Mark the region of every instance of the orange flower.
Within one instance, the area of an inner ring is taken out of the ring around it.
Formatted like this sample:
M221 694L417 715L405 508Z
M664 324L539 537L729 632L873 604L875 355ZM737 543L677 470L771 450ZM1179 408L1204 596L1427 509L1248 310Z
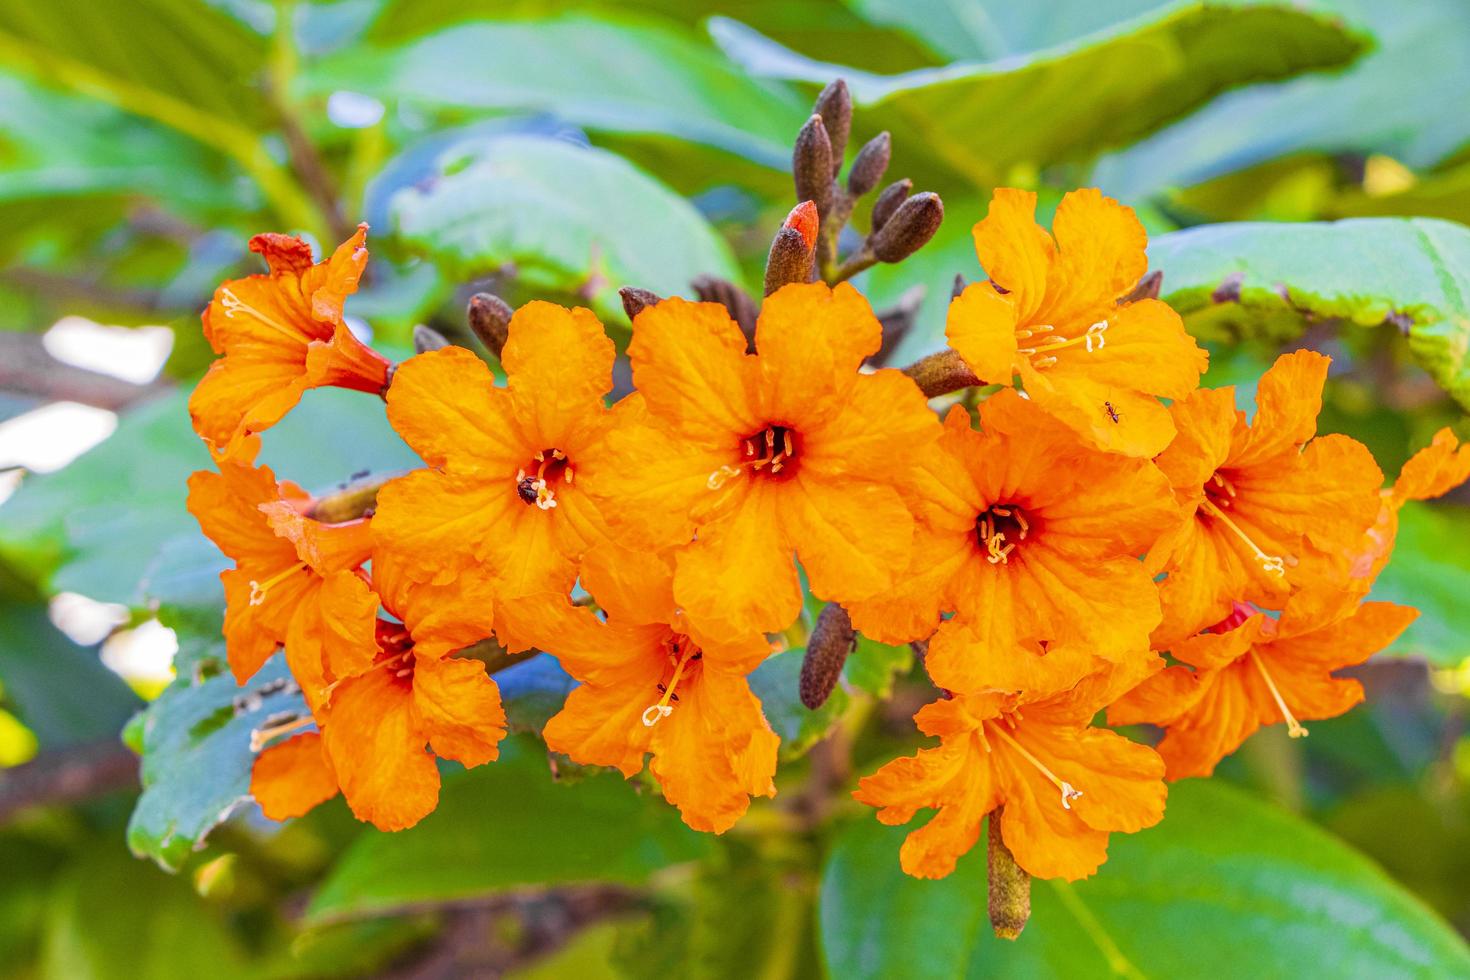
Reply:
M1046 663L1064 652L1083 651L1114 661L1147 655L1149 633L1160 620L1156 587L1138 558L1176 513L1166 480L1152 463L1102 452L1083 444L1071 430L1013 391L1001 391L984 402L979 412L983 432L973 431L963 408L951 409L938 444L925 461L922 520L912 550L913 564L901 584L880 598L847 604L856 628L882 642L900 643L934 634L925 664L939 687L968 693L1045 687ZM940 624L941 613L952 610L954 617Z
M1288 613L1276 621L1247 603L1236 603L1232 615L1210 631L1173 644L1170 653L1181 662L1148 679L1109 708L1110 724L1152 723L1168 727L1158 750L1166 762L1168 779L1210 775L1218 761L1235 750L1261 726L1285 721L1292 738L1308 734L1299 721L1336 717L1364 699L1360 682L1331 675L1334 670L1359 664L1392 642L1418 615L1414 609L1385 602L1369 602L1345 619L1322 622Z
M506 723L498 688L480 660L451 654L490 636L494 600L484 579L470 579L447 588L411 582L393 557L377 552L373 561L374 586L386 610L402 621L377 620L370 632L376 650L369 665L333 683L322 731L329 764L354 815L384 830L399 830L417 823L437 806L440 778L433 756L457 760L469 768L496 759Z
M1318 555L1345 555L1357 546L1378 515L1382 475L1367 448L1343 435L1314 436L1329 358L1304 350L1280 357L1257 385L1257 414L1249 424L1236 408L1234 388L1200 390L1170 407L1180 435L1156 461L1172 483L1182 514L1147 557L1151 572L1168 572L1160 587L1164 621L1154 635L1154 645L1161 648L1223 619L1238 599L1280 609L1291 591L1309 583L1343 585L1344 570L1332 574Z
M650 768L668 801L678 807L686 824L698 830L723 833L746 812L751 796L773 796L778 737L772 732L745 678L771 651L761 633L751 630L718 641L700 632L678 612L673 593L673 572L666 558L612 547L597 548L587 559L583 579L609 617L603 623L587 608L571 608L562 597L549 597L537 612L525 605L508 615L560 616L554 638L542 643L581 684L570 693L563 709L547 723L543 734L549 748L584 764L616 766L628 778L643 770L645 754L652 753Z
M1002 187L995 192L987 217L974 227L976 250L990 280L969 285L950 307L947 329L949 343L982 380L1009 386L1017 375L1029 396L1097 447L1130 456L1151 457L1163 449L1174 435L1174 424L1157 398L1182 398L1195 388L1209 361L1172 309L1155 298L1119 304L1147 270L1146 233L1132 210L1090 188L1065 194L1053 221L1054 238L1034 222L1036 194Z
M354 672L371 656L371 645L360 640L376 612L378 602L356 572L372 551L368 520L329 525L308 518L312 498L290 483L278 483L269 468L253 466L260 439L250 436L219 461L219 473L200 471L190 476L188 506L206 534L237 566L221 574L227 604L224 625L228 660L238 683L250 679L282 643L287 646L287 661L314 711L321 705L330 678Z
M258 235L250 240L250 249L264 256L270 272L223 283L202 316L204 333L216 353L225 355L211 366L192 394L189 405L195 429L214 449L224 449L233 438L270 428L295 406L305 389L330 385L380 394L387 386L390 362L354 337L343 320L344 298L355 292L367 260L365 224L326 261L313 265L311 247L301 239L279 234Z
M571 310L535 301L516 312L501 359L509 380L506 388L495 387L489 368L468 350L451 347L419 355L399 367L387 400L391 424L430 466L391 482L380 492L374 526L379 541L416 581L445 584L467 570L496 577L503 598L571 589L578 561L591 545L605 537L605 521L591 493L585 466L597 457L612 419L602 400L610 389L615 350L596 317L586 309Z
M908 561L913 520L905 499L914 489L914 461L940 428L914 383L894 370L860 374L859 366L881 343L881 328L863 297L845 283L834 289L815 283L788 285L765 300L756 330L757 355L746 355L746 339L722 305L669 299L638 313L629 353L640 396L629 400L625 422L609 437L613 455L599 477L626 539L659 547L680 544L673 588L679 604L693 620L720 636L784 629L800 612L801 592L791 555L799 555L815 595L837 601L871 596L891 586Z
M1134 832L1157 823L1163 817L1166 794L1163 763L1153 750L1107 730L1089 727L1094 713L1158 665L1157 661L1090 674L1060 693L1042 696L964 695L931 703L915 716L921 731L941 739L940 745L891 762L860 781L854 797L877 808L879 820L892 826L909 822L921 807L939 811L927 825L909 834L899 853L906 873L921 878L943 878L977 841L982 820L999 806L1002 837L1018 864L1034 877L1075 880L1090 875L1105 861L1109 832Z

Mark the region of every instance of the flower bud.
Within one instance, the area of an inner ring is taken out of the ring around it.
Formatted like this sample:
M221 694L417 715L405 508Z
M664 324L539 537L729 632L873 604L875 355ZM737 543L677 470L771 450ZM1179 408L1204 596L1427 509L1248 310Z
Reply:
M744 289L726 280L708 275L699 275L690 283L699 300L719 303L724 306L748 338L753 336L758 310L754 301Z
M819 214L825 215L831 208L833 187L832 168L833 150L821 115L812 114L797 136L793 153L793 175L797 201L810 201L814 203Z
M1146 299L1156 299L1160 296L1163 274L1162 270L1155 270L1146 274L1129 293L1118 299L1117 304L1120 306Z
M908 197L912 190L912 180L904 178L889 185L881 192L873 204L871 222L873 232L880 230Z
M847 658L856 645L856 637L848 612L836 603L828 603L822 610L808 640L799 680L799 694L802 702L809 710L815 710L824 704L835 687Z
M627 286L618 289L625 313L631 322L643 309L661 303L661 297L649 290L637 287Z
M864 145L858 153L848 173L847 186L850 193L855 197L861 197L875 188L885 173L889 164L891 155L891 138L888 132L884 131Z
M424 324L416 324L412 331L412 341L416 353L423 353L451 346L451 342L441 333Z
M831 178L835 179L841 167L849 138L852 114L852 100L845 80L839 78L828 84L819 95L814 106L814 113L820 116L828 136L832 160Z
M964 291L968 284L963 275L958 273L954 277L951 296L953 300L958 298Z
M506 302L494 294L482 292L474 294L469 301L467 318L472 331L489 352L498 360L508 337L508 327L514 311Z
M911 255L929 241L937 231L943 218L943 205L937 194L925 192L906 199L879 229L869 238L869 248L879 261L890 263L899 262Z
M988 911L994 934L1001 939L1014 940L1019 937L1030 916L1030 875L1018 865L1003 840L1001 830L1002 807L998 807L988 815Z
M805 201L792 210L773 240L767 263L763 295L770 295L783 286L795 282L811 282L814 277L814 252L819 225L817 208L812 201Z

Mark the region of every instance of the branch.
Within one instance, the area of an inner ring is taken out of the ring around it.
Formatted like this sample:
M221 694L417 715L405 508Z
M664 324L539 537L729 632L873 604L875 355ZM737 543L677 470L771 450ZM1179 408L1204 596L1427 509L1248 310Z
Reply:
M18 333L0 332L0 390L32 396L48 401L71 401L115 411L169 389L170 383L161 379L141 385L58 361L45 350L39 335Z
M16 813L32 807L76 802L138 786L139 759L119 741L108 739L46 752L29 763L0 772L0 825L7 823Z
M927 398L932 398L970 387L984 384L955 350L947 349L926 357L903 369L903 373L913 379Z

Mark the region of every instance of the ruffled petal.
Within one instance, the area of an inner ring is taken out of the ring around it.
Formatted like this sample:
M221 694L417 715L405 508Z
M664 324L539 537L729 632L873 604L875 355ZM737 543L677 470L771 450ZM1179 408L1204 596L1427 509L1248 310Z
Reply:
M321 735L317 732L307 732L265 749L256 759L252 767L251 793L268 819L279 821L301 816L337 795L338 787L335 773L323 749Z
M910 473L915 461L933 446L942 431L918 387L898 371L882 370L871 374L855 375L839 411L818 428L802 431L799 464L804 473L817 473L829 477L854 477L890 483L904 491L914 485L917 478Z
M1409 500L1426 500L1441 496L1470 479L1470 444L1461 445L1450 428L1438 430L1429 446L1418 452L1406 462L1392 490L1393 498L1400 503Z
M766 480L754 480L739 507L728 518L700 529L699 539L678 552L673 594L689 618L707 632L737 634L748 631L777 632L789 626L800 612L801 595L790 544L784 536L781 510L786 494Z
M567 309L547 302L532 301L516 312L509 325L508 337L501 358L523 434L537 449L566 448L567 437L591 414L603 413L603 398L611 389L615 348L596 316L585 308Z
M190 396L188 406L195 432L217 449L225 446L239 433L251 434L263 431L282 419L299 401L308 385L300 359L239 353L213 362Z
M705 446L728 446L733 453L739 440L758 432L766 422L756 414L753 396L757 368L755 358L746 358L746 339L723 305L712 303L691 303L673 297L641 311L635 320L632 340L628 348L635 384L651 412L667 425Z
M999 187L994 193L986 217L974 226L973 233L978 258L991 282L1013 296L1018 320L1026 322L1044 302L1050 269L1056 250L1051 236L1035 222L1036 196L1035 192Z
M1089 187L1068 192L1059 204L1051 226L1057 249L1048 270L1045 303L1035 312L1033 322L1067 325L1091 320L1099 311L1107 311L1119 297L1132 290L1147 270L1147 234L1133 210Z
M794 542L814 595L824 600L842 602L870 597L889 587L908 564L914 521L897 492L887 485L824 479L799 471L784 489L779 510L787 538Z
M471 768L498 758L498 745L506 733L506 719L497 684L487 673L484 662L471 659L429 657L417 655L412 687L415 728L425 733L435 754Z
M527 508L511 488L428 470L417 470L384 484L378 495L376 511L370 525L378 547L394 556L408 575L418 581L445 584L454 580L466 567L484 561L507 546L501 540L512 532L517 512Z
M997 292L990 281L969 284L951 303L946 318L946 338L950 347L957 352L979 379L992 384L1010 385L1013 381L1019 346L1015 335L1018 325L1018 314L1015 297Z
M433 756L425 750L426 736L417 723L411 678L398 678L388 669L375 669L342 682L333 694L330 717L323 731L326 748L344 795L354 815L385 831L402 830L415 824L437 806L440 778Z
M519 430L511 393L496 386L488 366L468 349L452 346L420 354L398 365L387 395L387 414L392 427L430 466L487 480L502 479L512 482L517 468L538 451L553 447L528 443Z
M1013 736L1050 770L1082 793L1070 805L1083 823L1095 830L1133 832L1155 825L1163 816L1167 791L1163 781L1165 767L1162 759L1149 747L1131 741L1111 731L1094 728L1048 726L1043 729L1022 723Z
M1248 428L1234 447L1229 462L1232 467L1241 468L1265 464L1274 457L1297 449L1315 435L1330 358L1314 351L1299 350L1279 357L1258 382L1256 393L1257 411Z
M613 621L628 624L672 623L677 609L673 593L673 556L652 551L628 549L612 541L594 548L586 557L581 568L581 583Z
M797 423L830 417L845 408L846 393L853 387L863 360L881 347L882 329L866 300L847 282L832 288L818 282L789 284L763 300L755 336L759 367L759 399L764 416L770 420Z

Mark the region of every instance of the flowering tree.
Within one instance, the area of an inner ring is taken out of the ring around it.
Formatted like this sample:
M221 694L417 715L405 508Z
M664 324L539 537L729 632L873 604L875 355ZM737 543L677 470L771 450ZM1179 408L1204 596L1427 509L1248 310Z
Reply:
M1274 6L1172 8L1003 68L949 49L961 40L880 3L864 14L877 37L908 37L958 63L886 75L818 63L730 19L707 24L724 57L665 24L574 14L546 21L411 24L396 6L376 12L367 42L331 53L306 20L274 29L266 90L283 154L245 152L149 69L107 62L67 70L43 21L0 17L19 74L50 81L26 97L71 111L100 74L114 109L151 121L148 139L191 138L253 190L245 204L181 204L198 189L159 188L154 195L206 223L293 229L245 236L255 267L215 266L202 319L177 326L187 386L127 414L119 438L7 503L0 553L19 586L0 611L17 636L45 593L75 591L154 615L178 637L172 681L133 714L123 736L142 767L126 838L135 855L192 875L201 895L239 875L238 907L268 922L244 942L206 906L173 915L201 963L272 975L346 975L485 949L494 973L555 950L549 970L859 976L1032 972L1151 975L1210 970L1448 975L1470 969L1467 946L1442 920L1343 843L1238 788L1241 759L1294 759L1363 713L1367 662L1407 653L1458 664L1465 569L1436 582L1432 501L1470 481L1470 449L1462 445L1470 233L1450 221L1376 217L1331 223L1202 222L1149 240L1148 230L1212 215L1212 190L1127 207L1079 164L1155 132L1228 87L1351 62L1364 42L1335 18ZM1191 46L1238 38L1232 57L1174 72L1153 64L1136 93L1082 86L1039 125L979 147L1007 100L1077 80L1136 45ZM1366 363L1422 393L1396 450L1355 436L1332 386ZM769 203L717 234L718 200L690 201L618 154L571 138L577 124L651 169L668 137L687 144L679 191L731 185ZM510 116L408 140L382 113L538 108L545 97L557 118ZM564 66L578 46L619 53L623 69L584 85L546 74L537 50ZM202 39L262 38L223 12L149 15ZM343 150L302 129L328 93L357 146ZM150 514L78 523L117 488L157 501ZM0 673L19 720L37 728L46 692L5 671ZM446 59L496 82L444 90L424 65ZM115 840L73 874L138 875ZM194 955L160 942L151 969L178 976ZM765 179L773 153L791 170L789 191ZM663 65L710 86L659 87ZM36 956L61 969L54 923ZM183 892L148 872L165 910ZM1092 112L1112 105L1106 134L1087 136ZM404 144L385 167L369 139ZM358 215L385 229L382 259ZM473 67L467 50L494 50L497 65ZM114 953L86 937L91 964Z

